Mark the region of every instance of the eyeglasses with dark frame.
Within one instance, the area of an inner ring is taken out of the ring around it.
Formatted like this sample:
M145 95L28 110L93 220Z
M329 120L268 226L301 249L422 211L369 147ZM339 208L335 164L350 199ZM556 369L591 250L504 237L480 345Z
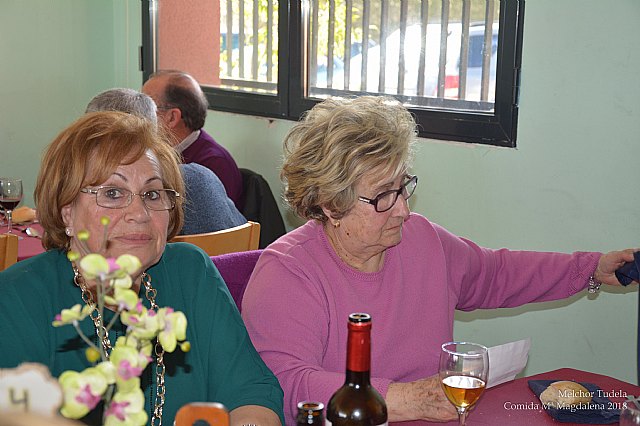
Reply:
M381 193L372 199L360 196L358 198L359 201L365 202L374 206L376 212L382 213L391 209L397 201L399 195L401 194L406 201L411 197L415 190L418 180L418 176L406 175L407 180L397 189L389 190Z
M79 192L95 195L96 203L98 206L111 209L122 209L128 207L132 202L134 195L138 195L147 209L154 211L162 211L171 210L175 207L176 199L181 196L177 191L170 189L162 189L148 190L141 193L134 193L127 189L109 186L94 188L83 188Z

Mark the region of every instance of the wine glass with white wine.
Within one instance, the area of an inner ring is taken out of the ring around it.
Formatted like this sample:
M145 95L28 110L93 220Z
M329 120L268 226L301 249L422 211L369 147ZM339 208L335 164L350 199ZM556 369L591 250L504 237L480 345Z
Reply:
M489 370L488 351L486 347L478 344L466 342L449 342L442 345L439 367L439 376L445 393L450 402L454 405L458 413L460 426L464 426L468 412L478 400L485 389Z
M0 177L0 204L4 210L5 215L8 226L7 234L12 234L12 212L20 203L23 197L22 179Z

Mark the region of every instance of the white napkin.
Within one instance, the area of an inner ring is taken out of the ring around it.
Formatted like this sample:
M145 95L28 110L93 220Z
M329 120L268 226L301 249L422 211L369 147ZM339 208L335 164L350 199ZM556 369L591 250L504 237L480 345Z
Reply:
M504 344L488 348L489 364L489 370L487 388L509 381L514 379L516 375L522 371L526 365L531 342L530 338L525 339Z

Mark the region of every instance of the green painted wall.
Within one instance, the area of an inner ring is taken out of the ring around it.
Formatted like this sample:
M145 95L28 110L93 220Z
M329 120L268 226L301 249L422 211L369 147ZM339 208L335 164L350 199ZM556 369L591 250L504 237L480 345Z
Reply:
M640 85L637 81L640 59L637 38L640 4L637 0L620 0L612 3L595 0L527 0L526 7L518 149L505 149L420 139L414 170L421 179L412 203L413 210L459 234L488 247L570 252L577 250L609 250L626 247L640 247L640 139ZM139 88L142 76L137 70L137 46L140 42L140 8L138 0L0 0L0 174L23 176L28 192L32 192L42 148L83 110L87 101L98 91L115 86ZM533 338L527 375L562 367L578 368L636 382L637 288L603 292L593 301L582 295L560 302L532 305L522 308L458 314L455 337L492 345L527 337ZM240 165L263 173L278 194L281 190L278 178L282 140L292 122L212 112L205 128L228 147ZM286 214L289 227L301 223Z
M81 114L89 101L97 92L113 87L140 87L142 78L137 61L141 29L140 2L129 0L0 0L0 175L23 176L26 195L25 202L32 205L32 194L43 148L65 127Z

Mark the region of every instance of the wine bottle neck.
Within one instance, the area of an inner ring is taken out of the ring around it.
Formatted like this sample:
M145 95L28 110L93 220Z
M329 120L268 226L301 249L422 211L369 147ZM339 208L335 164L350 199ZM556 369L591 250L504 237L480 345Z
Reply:
M357 371L347 370L346 373L345 384L352 385L357 387L370 385L370 371Z
M356 378L360 379L364 378L369 379L370 373L371 341L371 336L370 325L364 326L354 326L350 324L347 342L347 362L346 369L348 378L351 373Z

